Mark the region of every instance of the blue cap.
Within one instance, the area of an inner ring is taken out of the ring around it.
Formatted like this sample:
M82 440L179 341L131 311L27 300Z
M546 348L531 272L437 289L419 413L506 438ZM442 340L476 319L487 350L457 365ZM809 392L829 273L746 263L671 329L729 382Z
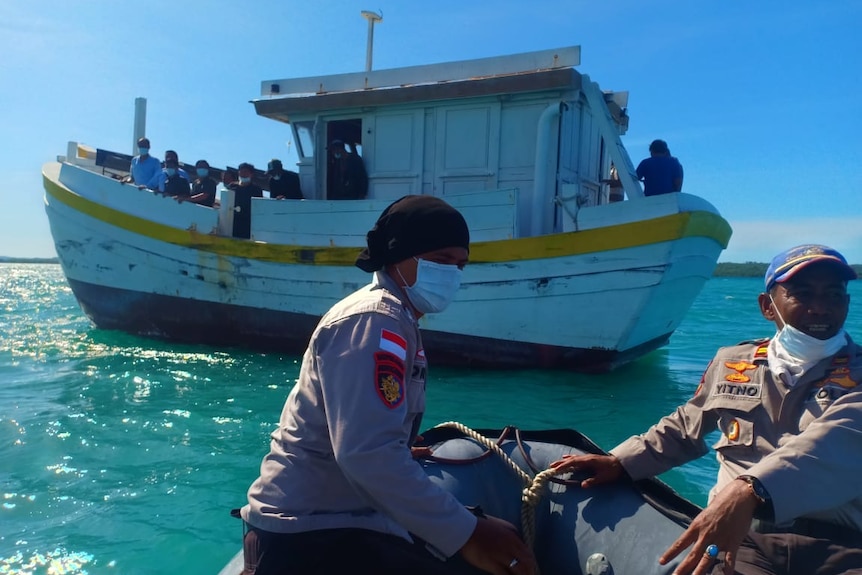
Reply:
M789 279L799 271L809 265L818 262L831 262L843 273L846 280L852 280L857 278L857 274L842 255L837 251L827 246L814 244L807 244L794 247L781 253L774 257L765 274L765 286L767 292L777 283L781 283Z

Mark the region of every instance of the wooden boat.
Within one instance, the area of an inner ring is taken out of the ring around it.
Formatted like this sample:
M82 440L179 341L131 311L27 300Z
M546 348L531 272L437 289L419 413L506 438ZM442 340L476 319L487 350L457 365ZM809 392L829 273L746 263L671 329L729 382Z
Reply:
M422 461L425 471L433 481L452 493L465 505L478 505L488 514L503 518L518 526L536 555L541 573L560 575L647 575L670 574L686 554L664 566L658 565L658 558L681 534L700 509L658 480L616 483L583 490L579 486L580 477L553 478L541 472L566 453L605 453L585 436L572 429L524 431L509 427L502 430L472 430L450 422L422 433L422 444L432 448L433 456ZM220 575L237 575L242 569L241 551L221 570Z
M218 209L174 201L116 181L127 173L129 156L70 142L66 155L43 166L46 209L60 262L80 306L98 327L192 343L236 345L301 354L319 317L338 300L370 279L352 265L369 229L388 203L406 194L437 194L462 211L471 229L471 261L458 296L447 313L423 317L424 345L436 364L500 367L554 367L603 372L666 344L708 278L732 231L710 203L686 192L645 198L620 138L628 126L627 93L604 92L589 77L576 71L581 50L572 47L503 57L332 76L265 81L254 104L257 114L285 123L297 145L304 200L252 199L250 239L233 238L234 192L222 190ZM368 198L352 200L327 200L332 174L325 149L335 138L349 142L368 170ZM627 200L610 193L612 163Z

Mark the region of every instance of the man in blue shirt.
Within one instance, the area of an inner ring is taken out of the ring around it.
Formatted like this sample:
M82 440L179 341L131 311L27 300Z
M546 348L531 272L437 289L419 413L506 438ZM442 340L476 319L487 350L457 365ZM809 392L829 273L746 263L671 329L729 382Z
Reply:
M140 185L144 185L161 172L161 165L160 161L149 154L150 146L150 142L146 137L142 137L137 141L139 155L132 158L130 169L130 175L123 180L123 183L134 183Z
M638 178L644 182L644 196L651 196L681 191L683 179L683 169L678 159L670 155L670 151L665 141L658 139L652 142L649 147L650 157L641 161L636 170Z

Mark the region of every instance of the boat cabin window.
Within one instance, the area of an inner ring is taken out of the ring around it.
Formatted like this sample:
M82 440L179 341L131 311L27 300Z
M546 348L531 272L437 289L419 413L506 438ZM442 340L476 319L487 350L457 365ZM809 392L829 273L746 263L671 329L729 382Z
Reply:
M313 133L314 121L304 121L302 122L294 122L295 140L297 144L297 149L300 159L314 157Z

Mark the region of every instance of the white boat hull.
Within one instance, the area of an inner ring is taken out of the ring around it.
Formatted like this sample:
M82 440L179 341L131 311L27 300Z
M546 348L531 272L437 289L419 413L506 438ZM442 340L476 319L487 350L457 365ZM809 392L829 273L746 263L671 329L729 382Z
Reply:
M447 313L422 318L425 347L437 364L507 367L559 367L602 372L665 344L712 272L730 229L707 202L685 193L583 209L579 231L520 239L474 242L462 289ZM219 211L159 197L71 164L49 163L44 168L46 209L60 262L81 307L97 326L178 341L219 345L239 345L301 354L318 319L332 304L369 281L369 276L352 265L362 237L329 238L328 247L272 244L218 236ZM380 211L373 201L368 203L354 227L367 230ZM270 202L283 211L309 202ZM458 196L449 199L457 208Z

